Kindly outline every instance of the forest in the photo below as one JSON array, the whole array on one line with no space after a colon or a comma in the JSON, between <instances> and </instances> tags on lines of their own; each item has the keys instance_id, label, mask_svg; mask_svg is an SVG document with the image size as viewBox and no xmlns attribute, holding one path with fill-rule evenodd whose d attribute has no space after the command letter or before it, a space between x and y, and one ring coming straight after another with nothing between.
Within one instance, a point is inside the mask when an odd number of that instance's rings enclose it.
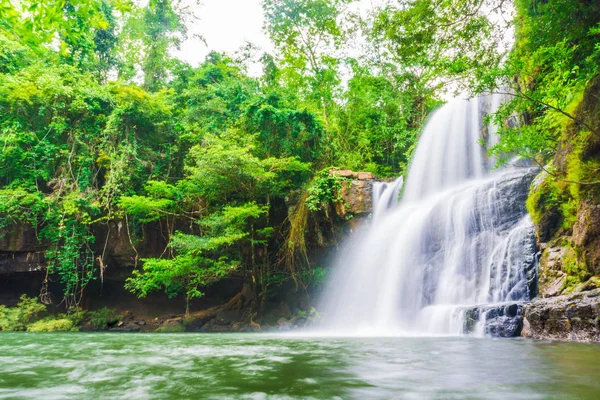
<instances>
[{"instance_id":1,"label":"forest","mask_svg":"<svg viewBox=\"0 0 600 400\"><path fill-rule=\"evenodd\" d=\"M582 113L581 106L590 95L585 89L598 84L600 69L600 3L594 0L445 0L398 0L365 9L352 0L263 0L264 29L275 47L269 54L249 44L234 55L212 52L200 66L189 65L172 55L189 35L190 25L203 22L184 0L150 0L145 4L131 0L0 0L0 236L9 236L16 226L32 226L45 250L46 280L61 283L64 313L77 313L88 285L112 267L103 257L104 239L94 233L117 220L124 225L132 248L143 239L144 225L159 224L169 233L168 246L156 257L138 257L124 288L142 298L153 292L184 296L188 304L225 276L242 278L253 297L249 307L258 312L272 287L287 281L300 281L304 285L319 284L327 272L309 260L307 213L320 213L329 218L344 178L329 174L330 168L370 172L382 179L406 175L419 135L430 113L454 95L469 97L489 93L511 93L511 100L489 119L499 127L500 141L486 150L503 164L517 155L532 160L548 174L543 183L531 192L527 205L541 241L564 238L577 222L582 203L599 204L599 117ZM567 280L565 290L587 283L597 274L598 253L581 244L569 244L563 267ZM280 217L288 197L296 196L301 203L290 216ZM263 68L260 77L249 75L249 64L259 62Z\"/></svg>"}]
</instances>

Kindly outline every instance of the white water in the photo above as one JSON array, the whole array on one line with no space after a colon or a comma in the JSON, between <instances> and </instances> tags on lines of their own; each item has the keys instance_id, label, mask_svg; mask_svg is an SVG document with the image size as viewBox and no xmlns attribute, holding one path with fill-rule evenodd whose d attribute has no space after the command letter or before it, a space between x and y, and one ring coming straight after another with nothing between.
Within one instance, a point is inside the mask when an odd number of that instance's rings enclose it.
<instances>
[{"instance_id":1,"label":"white water","mask_svg":"<svg viewBox=\"0 0 600 400\"><path fill-rule=\"evenodd\" d=\"M524 209L523 180L528 169L512 169L490 172L493 162L486 157L486 147L495 143L495 131L483 125L483 116L500 105L501 100L492 96L468 101L454 100L437 111L427 124L421 136L408 176L402 200L397 200L403 181L399 179L392 184L378 184L373 189L374 207L372 225L362 236L354 238L338 261L322 307L326 315L324 328L331 333L350 335L357 334L380 335L411 334L461 334L465 332L465 309L474 305L493 304L530 299L523 265L531 255L523 244L532 230L532 224ZM483 333L481 320L478 333Z\"/></svg>"}]
</instances>

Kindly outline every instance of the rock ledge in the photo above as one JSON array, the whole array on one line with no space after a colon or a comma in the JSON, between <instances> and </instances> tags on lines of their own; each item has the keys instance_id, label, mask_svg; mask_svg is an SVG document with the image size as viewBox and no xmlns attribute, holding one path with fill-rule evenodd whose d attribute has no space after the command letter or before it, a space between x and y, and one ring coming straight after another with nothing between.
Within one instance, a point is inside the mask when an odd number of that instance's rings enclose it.
<instances>
[{"instance_id":1,"label":"rock ledge","mask_svg":"<svg viewBox=\"0 0 600 400\"><path fill-rule=\"evenodd\" d=\"M588 291L570 295L547 298L539 298L526 305L524 309L524 325L522 335L528 337L545 340L563 340L587 342L600 342L600 289Z\"/></svg>"}]
</instances>

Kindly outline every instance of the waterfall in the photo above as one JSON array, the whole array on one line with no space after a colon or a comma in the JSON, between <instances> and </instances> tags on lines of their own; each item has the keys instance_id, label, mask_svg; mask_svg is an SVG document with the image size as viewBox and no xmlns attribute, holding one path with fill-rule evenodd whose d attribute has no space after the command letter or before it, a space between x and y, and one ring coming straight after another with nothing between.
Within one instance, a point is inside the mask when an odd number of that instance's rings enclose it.
<instances>
[{"instance_id":1,"label":"waterfall","mask_svg":"<svg viewBox=\"0 0 600 400\"><path fill-rule=\"evenodd\" d=\"M524 208L528 190L535 171L529 168L508 168L492 172L493 162L486 155L486 148L496 142L494 129L483 124L485 115L496 110L503 100L494 95L468 100L454 100L435 112L422 132L408 175L401 201L396 200L403 184L402 178L391 184L376 184L373 188L373 216L370 227L363 233L351 239L338 261L322 304L325 317L324 328L331 332L343 334L462 334L470 331L483 334L488 307L528 300L532 295L531 274L536 262L532 223ZM473 310L477 311L476 325L472 326Z\"/></svg>"},{"instance_id":2,"label":"waterfall","mask_svg":"<svg viewBox=\"0 0 600 400\"><path fill-rule=\"evenodd\" d=\"M398 198L404 182L404 178L400 177L391 183L379 182L375 182L373 185L373 219L378 221L380 215L385 215L387 210L395 208L398 203Z\"/></svg>"}]
</instances>

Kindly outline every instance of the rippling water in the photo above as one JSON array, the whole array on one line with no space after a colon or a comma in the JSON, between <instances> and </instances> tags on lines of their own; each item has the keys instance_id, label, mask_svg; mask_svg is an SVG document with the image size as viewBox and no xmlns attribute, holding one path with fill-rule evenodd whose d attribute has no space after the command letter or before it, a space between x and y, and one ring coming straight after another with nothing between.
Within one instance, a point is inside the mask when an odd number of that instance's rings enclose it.
<instances>
[{"instance_id":1,"label":"rippling water","mask_svg":"<svg viewBox=\"0 0 600 400\"><path fill-rule=\"evenodd\" d=\"M391 399L600 399L600 345L463 338L314 338L260 334L53 334L1 333L0 338L0 399L44 398L51 399L125 398L130 399L180 399L184 398L205 399Z\"/></svg>"}]
</instances>

